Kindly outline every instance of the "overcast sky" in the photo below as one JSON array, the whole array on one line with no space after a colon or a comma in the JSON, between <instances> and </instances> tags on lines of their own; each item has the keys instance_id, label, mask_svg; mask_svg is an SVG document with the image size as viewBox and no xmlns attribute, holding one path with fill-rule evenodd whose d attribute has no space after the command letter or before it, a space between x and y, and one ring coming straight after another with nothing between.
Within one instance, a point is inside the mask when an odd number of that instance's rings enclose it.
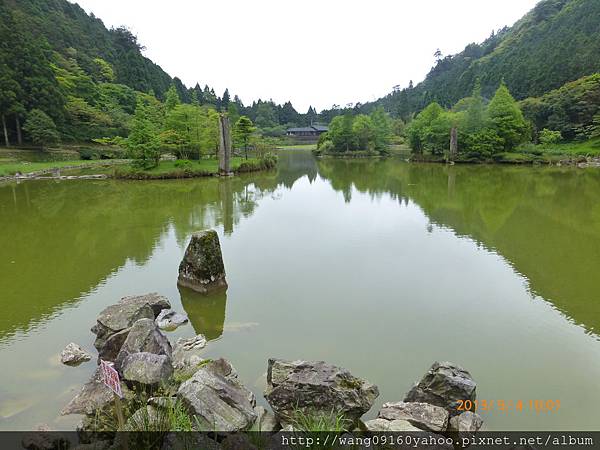
<instances>
[{"instance_id":1,"label":"overcast sky","mask_svg":"<svg viewBox=\"0 0 600 450\"><path fill-rule=\"evenodd\" d=\"M435 61L433 55L438 47L444 55L460 52L469 42L480 42L490 35L491 31L514 23L535 5L538 0L298 0L168 0L76 0L84 9L102 19L107 27L125 25L133 31L146 48L145 54L172 76L178 76L188 86L209 84L220 96L226 87L247 104L258 98L274 100L280 104L290 99L298 111L305 112L311 104L319 110L335 104L344 105L351 102L365 102L387 94L396 85L406 86L411 79L416 83L423 79Z\"/></svg>"}]
</instances>

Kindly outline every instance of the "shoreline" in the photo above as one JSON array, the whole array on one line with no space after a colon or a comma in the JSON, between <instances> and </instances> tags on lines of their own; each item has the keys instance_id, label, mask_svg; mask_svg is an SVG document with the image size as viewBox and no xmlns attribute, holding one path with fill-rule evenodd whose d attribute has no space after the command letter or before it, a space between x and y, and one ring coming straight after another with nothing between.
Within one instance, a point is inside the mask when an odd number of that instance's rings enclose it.
<instances>
[{"instance_id":1,"label":"shoreline","mask_svg":"<svg viewBox=\"0 0 600 450\"><path fill-rule=\"evenodd\" d=\"M234 176L245 173L250 173L270 170L275 167L276 161L272 160L259 160L255 159L242 162L236 169L227 174L221 174L217 172L184 168L167 172L153 173L149 171L139 170L134 170L120 171L119 167L115 167L112 174L103 173L99 174L73 175L60 175L60 171L67 171L93 168L97 166L105 168L109 168L115 166L129 164L131 160L120 160L104 164L97 163L93 164L83 164L45 169L24 174L20 174L8 176L0 176L0 182L35 180L53 180L100 179L129 180L139 181L152 180L183 179L215 177ZM49 174L55 174L52 176L45 176Z\"/></svg>"}]
</instances>

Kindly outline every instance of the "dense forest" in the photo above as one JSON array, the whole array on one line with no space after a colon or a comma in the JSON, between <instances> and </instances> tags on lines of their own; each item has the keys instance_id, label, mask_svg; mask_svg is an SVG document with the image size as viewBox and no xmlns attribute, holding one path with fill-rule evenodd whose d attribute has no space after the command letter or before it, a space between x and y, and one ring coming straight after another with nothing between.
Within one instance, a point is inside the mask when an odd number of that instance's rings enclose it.
<instances>
[{"instance_id":1,"label":"dense forest","mask_svg":"<svg viewBox=\"0 0 600 450\"><path fill-rule=\"evenodd\" d=\"M299 114L289 102L279 106L271 101L258 100L245 107L239 98L227 90L220 96L209 85L186 87L178 77L172 78L157 65L142 55L143 46L127 28L121 27L108 30L100 19L88 14L80 7L65 0L26 0L11 2L1 0L0 5L0 114L2 121L2 143L22 144L24 140L31 141L32 135L23 124L31 114L35 120L32 126L39 131L41 125L55 127L56 131L46 131L45 139L51 141L58 137L65 141L88 141L97 138L128 135L140 94L153 96L164 103L169 89L174 86L182 103L203 105L218 110L228 111L235 116L247 115L268 135L282 134L287 126L307 124L317 119L317 113L312 106L306 114Z\"/></svg>"},{"instance_id":2,"label":"dense forest","mask_svg":"<svg viewBox=\"0 0 600 450\"><path fill-rule=\"evenodd\" d=\"M492 32L489 38L482 43L470 43L460 54L445 56L436 51L434 66L423 82L403 88L399 86L388 95L374 102L356 105L352 108L360 112L368 112L376 106L382 106L393 115L406 120L432 102L436 102L447 108L471 94L476 80L480 80L482 95L490 99L503 79L516 100L540 96L567 83L600 71L600 3L596 0L542 0L527 14L513 26ZM336 115L340 108L333 108L329 111L323 111L323 115Z\"/></svg>"},{"instance_id":3,"label":"dense forest","mask_svg":"<svg viewBox=\"0 0 600 450\"><path fill-rule=\"evenodd\" d=\"M517 101L527 123L527 139L536 143L549 137L548 132L560 133L562 140L584 140L597 136L600 119L600 49L600 3L596 0L544 0L514 25L494 32L481 44L470 43L460 54L444 57L438 50L435 64L423 82L396 89L388 95L374 102L343 107L334 106L319 113L312 107L305 113L299 113L290 102L280 105L270 100L258 100L247 106L228 90L218 95L209 85L188 87L177 77L173 78L143 55L143 46L126 27L107 29L100 19L88 14L80 7L65 0L2 0L0 4L0 111L2 144L20 145L24 142L87 142L98 139L128 136L135 121L136 105L153 103L148 98L155 98L165 111L168 91L174 89L182 105L192 105L215 111L227 111L235 124L240 116L248 117L263 136L283 136L287 127L330 122L338 116L353 116L344 122L341 118L332 123L334 131L329 137L328 147L372 149L389 140L373 137L373 111L384 110L394 121L390 125L397 134L432 102L447 112L465 107L476 88L484 105L489 104L502 82Z\"/></svg>"}]
</instances>

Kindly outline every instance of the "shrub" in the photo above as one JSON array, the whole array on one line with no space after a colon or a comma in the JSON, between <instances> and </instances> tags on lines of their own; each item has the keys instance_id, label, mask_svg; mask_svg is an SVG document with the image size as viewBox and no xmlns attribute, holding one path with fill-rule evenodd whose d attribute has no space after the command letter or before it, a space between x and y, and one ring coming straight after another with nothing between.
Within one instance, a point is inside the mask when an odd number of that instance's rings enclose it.
<instances>
[{"instance_id":1,"label":"shrub","mask_svg":"<svg viewBox=\"0 0 600 450\"><path fill-rule=\"evenodd\" d=\"M539 142L544 145L551 145L559 143L562 139L562 135L560 131L555 131L544 128L539 134Z\"/></svg>"},{"instance_id":2,"label":"shrub","mask_svg":"<svg viewBox=\"0 0 600 450\"><path fill-rule=\"evenodd\" d=\"M247 160L241 163L237 170L237 171L242 173L246 172L250 172L270 169L274 168L277 162L277 156L271 153L267 153L261 158L257 160Z\"/></svg>"},{"instance_id":3,"label":"shrub","mask_svg":"<svg viewBox=\"0 0 600 450\"><path fill-rule=\"evenodd\" d=\"M177 160L174 164L175 167L183 169L192 167L192 163L190 160L184 159L179 159L181 160Z\"/></svg>"},{"instance_id":4,"label":"shrub","mask_svg":"<svg viewBox=\"0 0 600 450\"><path fill-rule=\"evenodd\" d=\"M99 155L98 154L95 150L88 148L81 148L77 150L80 156L80 159L85 160L92 160L99 159Z\"/></svg>"}]
</instances>

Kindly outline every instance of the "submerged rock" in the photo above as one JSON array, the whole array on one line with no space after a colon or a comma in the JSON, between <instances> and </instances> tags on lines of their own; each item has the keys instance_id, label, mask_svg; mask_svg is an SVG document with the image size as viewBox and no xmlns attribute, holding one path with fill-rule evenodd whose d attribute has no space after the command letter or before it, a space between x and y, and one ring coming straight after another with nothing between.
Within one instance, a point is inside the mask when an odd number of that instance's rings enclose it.
<instances>
[{"instance_id":1,"label":"submerged rock","mask_svg":"<svg viewBox=\"0 0 600 450\"><path fill-rule=\"evenodd\" d=\"M469 400L474 401L476 398L476 384L469 372L454 363L448 362L435 362L419 383L414 386L406 395L404 401L407 402L416 402L427 403L441 407L447 410L451 417L461 413L458 411L459 401Z\"/></svg>"},{"instance_id":2,"label":"submerged rock","mask_svg":"<svg viewBox=\"0 0 600 450\"><path fill-rule=\"evenodd\" d=\"M121 373L123 373L123 364L127 356L136 353L151 353L157 355L164 355L168 356L170 362L172 351L171 346L167 338L158 328L153 320L145 318L137 321L132 326L124 343L119 352L115 362L115 368Z\"/></svg>"},{"instance_id":3,"label":"submerged rock","mask_svg":"<svg viewBox=\"0 0 600 450\"><path fill-rule=\"evenodd\" d=\"M155 386L167 381L172 374L173 370L169 356L162 354L160 355L144 352L130 354L124 358L122 365L123 380L134 382L146 385L153 385Z\"/></svg>"},{"instance_id":4,"label":"submerged rock","mask_svg":"<svg viewBox=\"0 0 600 450\"><path fill-rule=\"evenodd\" d=\"M97 322L91 330L97 336L94 345L99 352L101 359L113 360L118 352L117 345L123 343L127 330L138 320L145 318L154 320L163 309L167 309L171 307L167 298L154 293L144 295L124 297L117 304L111 305L104 309L97 318ZM114 335L120 333L116 340L110 340Z\"/></svg>"},{"instance_id":5,"label":"submerged rock","mask_svg":"<svg viewBox=\"0 0 600 450\"><path fill-rule=\"evenodd\" d=\"M86 352L78 345L74 343L69 343L61 353L61 363L68 365L74 366L89 361L93 357Z\"/></svg>"},{"instance_id":6,"label":"submerged rock","mask_svg":"<svg viewBox=\"0 0 600 450\"><path fill-rule=\"evenodd\" d=\"M179 268L178 284L183 287L187 287L201 293L207 293L214 290L227 288L225 273L219 239L215 230L205 230L192 235L191 239Z\"/></svg>"},{"instance_id":7,"label":"submerged rock","mask_svg":"<svg viewBox=\"0 0 600 450\"><path fill-rule=\"evenodd\" d=\"M178 391L177 396L191 415L197 416L198 424L202 431L233 432L247 430L253 425L258 415L254 412L255 401L254 394L241 384L233 367L224 358L207 363L197 370L193 377L181 385Z\"/></svg>"},{"instance_id":8,"label":"submerged rock","mask_svg":"<svg viewBox=\"0 0 600 450\"><path fill-rule=\"evenodd\" d=\"M158 327L164 330L173 330L182 325L188 322L188 318L184 315L176 312L169 309L165 309L160 312L155 321Z\"/></svg>"},{"instance_id":9,"label":"submerged rock","mask_svg":"<svg viewBox=\"0 0 600 450\"><path fill-rule=\"evenodd\" d=\"M447 430L449 416L448 412L443 408L425 403L405 402L396 402L394 403L385 403L378 415L378 418L390 421L399 420L407 421L419 429L439 433Z\"/></svg>"},{"instance_id":10,"label":"submerged rock","mask_svg":"<svg viewBox=\"0 0 600 450\"><path fill-rule=\"evenodd\" d=\"M284 424L288 423L297 409L308 414L323 413L329 415L332 411L343 414L345 418L354 422L370 409L379 392L377 386L352 375L348 370L322 362L293 361L293 362L274 359L270 359L268 363L267 380L268 385L264 396L271 406L277 418Z\"/></svg>"}]
</instances>

